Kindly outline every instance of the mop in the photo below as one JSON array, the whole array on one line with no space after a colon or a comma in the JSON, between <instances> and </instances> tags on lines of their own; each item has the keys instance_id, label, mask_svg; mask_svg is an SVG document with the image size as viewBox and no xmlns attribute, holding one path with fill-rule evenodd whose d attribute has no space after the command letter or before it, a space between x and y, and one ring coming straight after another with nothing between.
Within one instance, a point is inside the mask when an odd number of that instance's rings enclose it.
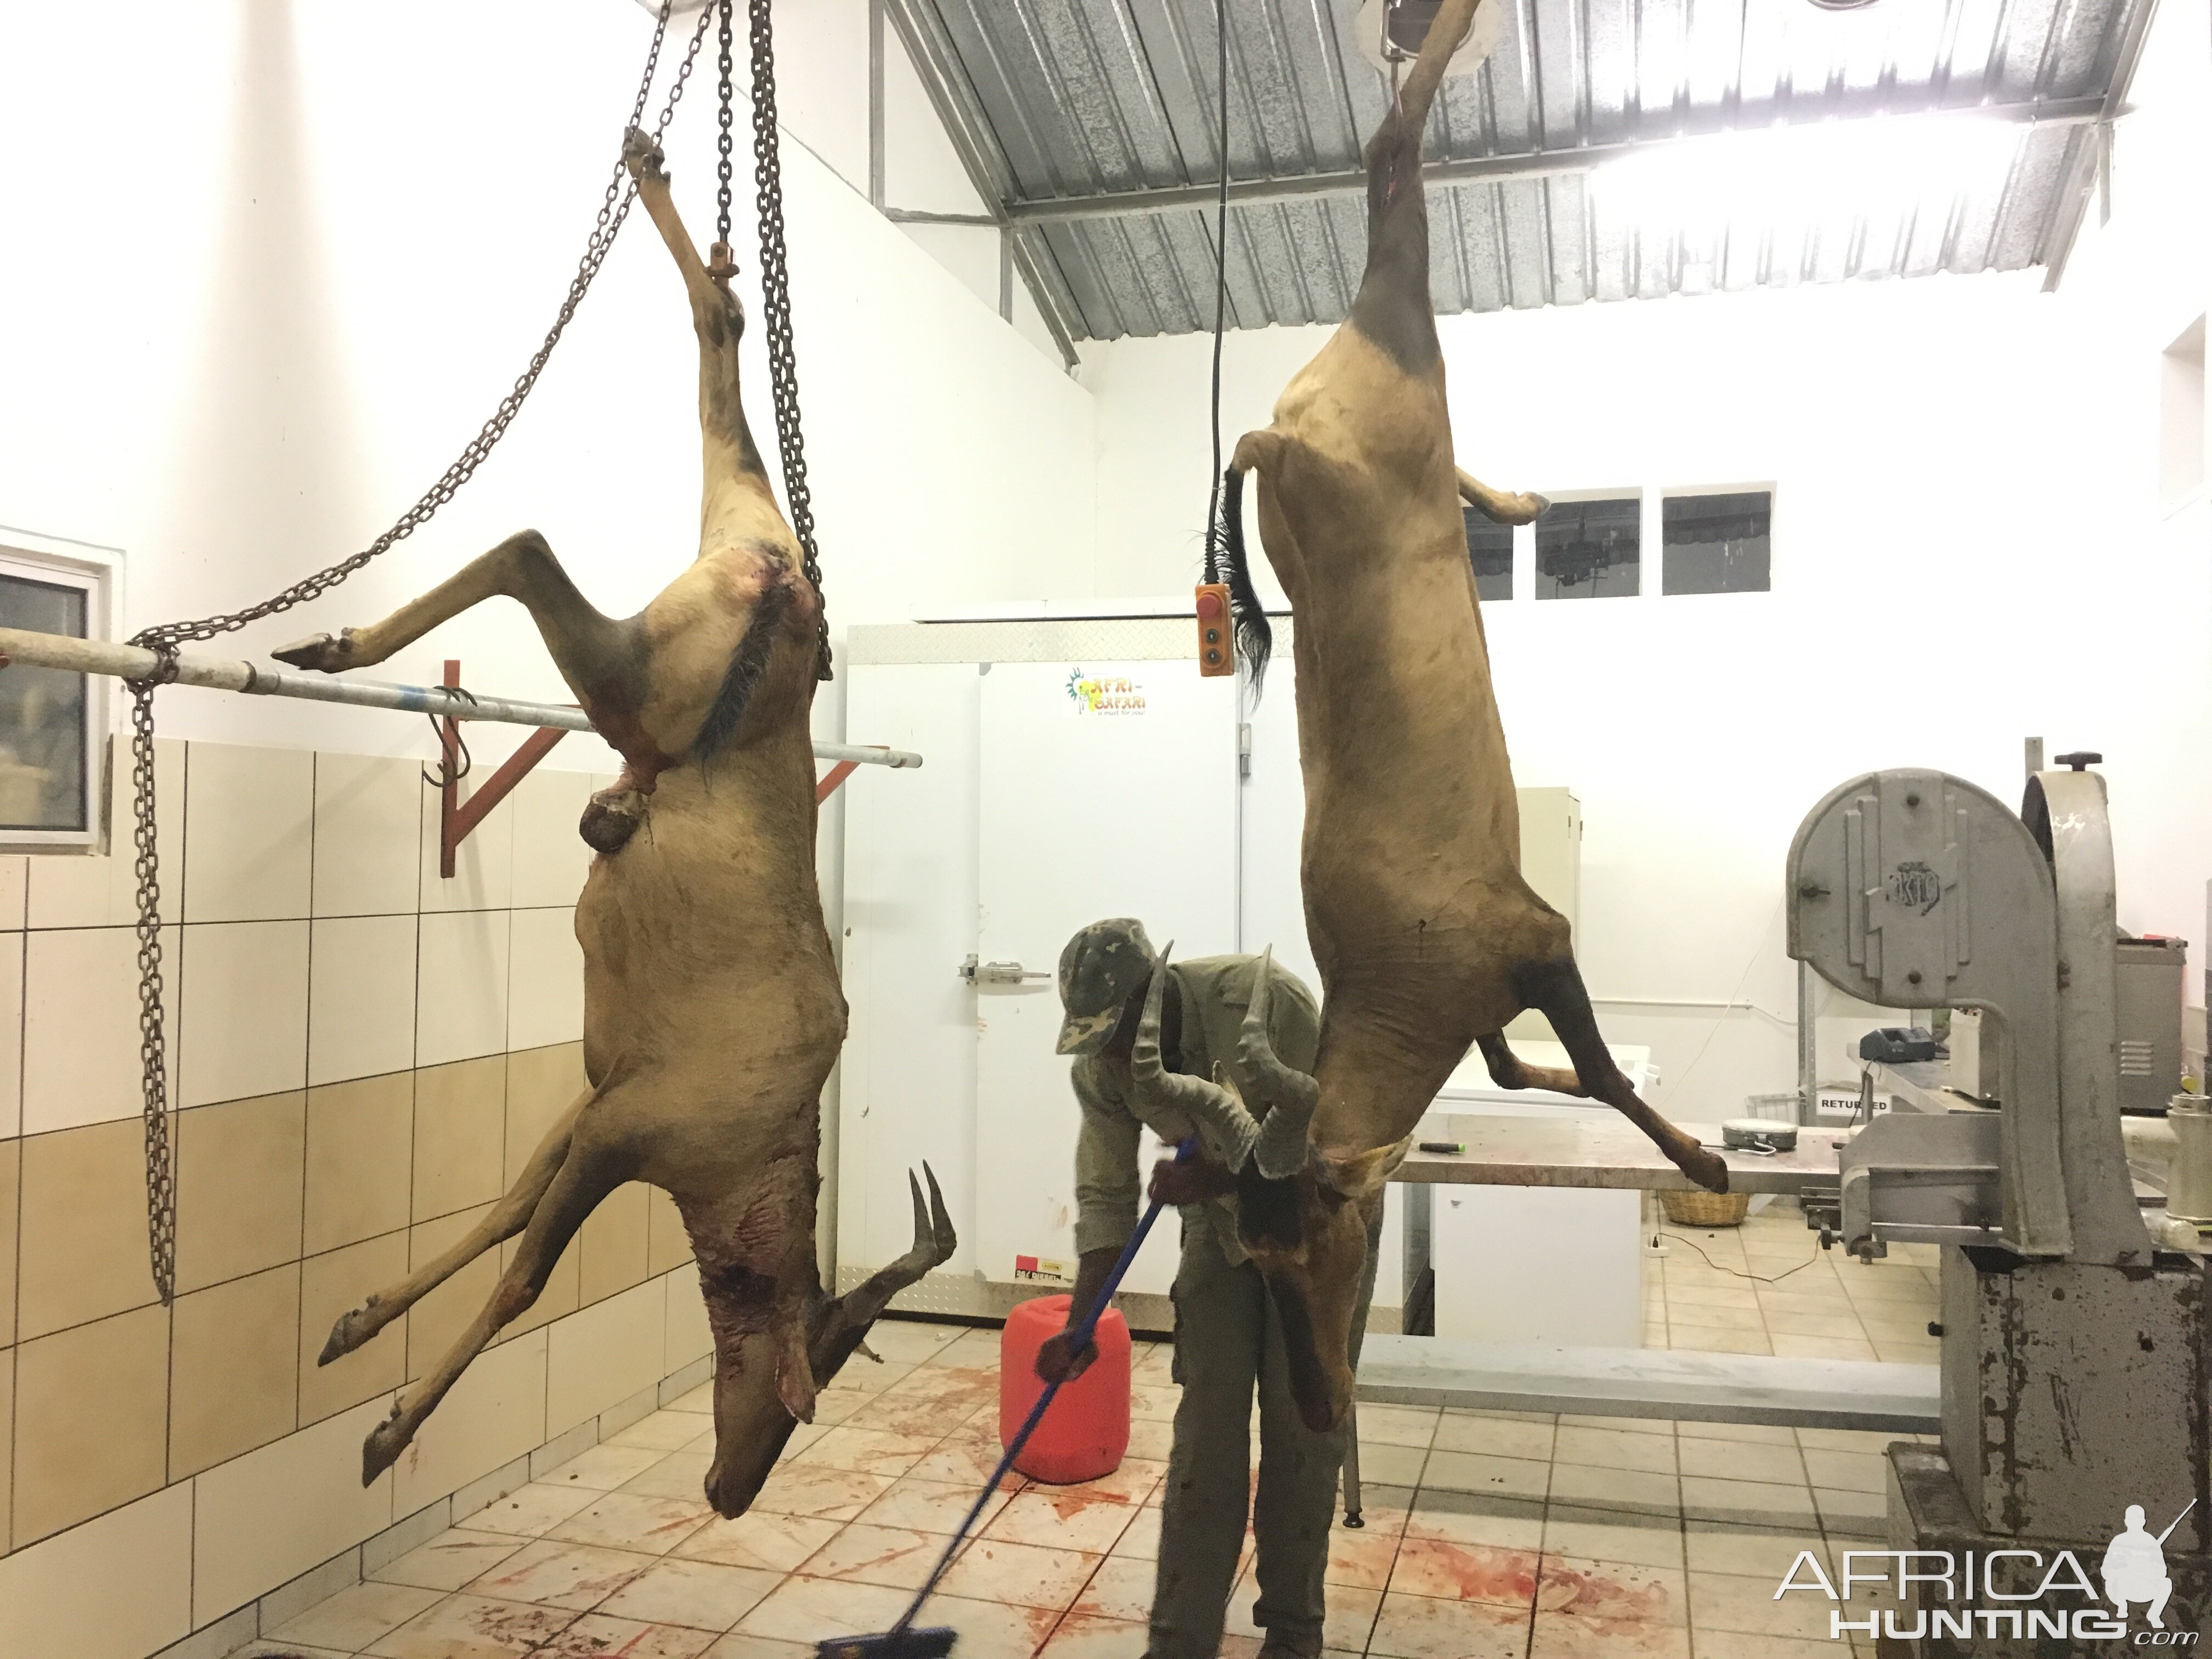
<instances>
[{"instance_id":1,"label":"mop","mask_svg":"<svg viewBox=\"0 0 2212 1659\"><path fill-rule=\"evenodd\" d=\"M945 1659L956 1642L957 1632L947 1626L914 1628L915 1619L938 1586L985 1508L1003 1481L1057 1395L1062 1382L1049 1382L1007 1446L1000 1462L915 1596L892 1629L883 1633L825 1639L817 1644L817 1659ZM1155 1197L1144 1212L1090 1310L1070 1334L1070 1355L1080 1355L1090 1344L1097 1325L1164 1205ZM1194 1135L1178 1144L1175 1162L1188 1162L1195 1153L1199 1144Z\"/></svg>"}]
</instances>

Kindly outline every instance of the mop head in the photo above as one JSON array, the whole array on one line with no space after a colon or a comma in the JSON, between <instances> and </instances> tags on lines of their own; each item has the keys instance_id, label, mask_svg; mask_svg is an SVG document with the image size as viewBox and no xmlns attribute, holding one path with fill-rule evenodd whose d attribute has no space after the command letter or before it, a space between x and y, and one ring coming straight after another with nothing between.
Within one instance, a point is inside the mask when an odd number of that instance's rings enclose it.
<instances>
[{"instance_id":1,"label":"mop head","mask_svg":"<svg viewBox=\"0 0 2212 1659\"><path fill-rule=\"evenodd\" d=\"M910 1628L878 1634L834 1638L817 1644L817 1659L946 1659L957 1639L957 1632L948 1627Z\"/></svg>"}]
</instances>

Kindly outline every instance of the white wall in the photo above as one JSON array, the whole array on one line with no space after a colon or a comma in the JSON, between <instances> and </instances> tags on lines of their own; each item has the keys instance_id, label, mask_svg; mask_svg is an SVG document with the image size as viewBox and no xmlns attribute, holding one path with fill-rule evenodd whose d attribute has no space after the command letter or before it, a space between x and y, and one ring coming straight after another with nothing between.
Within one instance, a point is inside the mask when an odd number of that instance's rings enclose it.
<instances>
[{"instance_id":1,"label":"white wall","mask_svg":"<svg viewBox=\"0 0 2212 1659\"><path fill-rule=\"evenodd\" d=\"M129 0L121 8L13 7L0 23L0 142L23 166L10 220L27 254L0 263L0 524L123 548L130 557L125 629L244 605L368 543L434 480L501 397L551 322L614 158L651 22L629 0L507 0L460 8L416 0L359 9L222 0L177 8ZM866 201L866 3L782 8L785 100L803 140L783 146L796 337L809 459L832 624L903 617L940 599L1089 590L1090 398L1046 355ZM331 598L237 637L238 655L382 614L520 526L541 528L593 601L616 615L638 609L696 551L696 361L685 306L665 252L637 212L504 448L436 522ZM179 690L161 696L163 731L189 737L428 755L427 729L386 716ZM380 672L422 681L457 655L470 684L521 696L565 696L520 608L499 604L453 623ZM669 142L679 202L701 243L712 238L712 41ZM748 305L757 319L748 120L741 107L736 235ZM763 447L774 450L764 357L749 397ZM552 763L604 767L605 750L572 737ZM520 734L483 731L476 748L495 757ZM836 732L842 704L830 688L817 729ZM902 154L932 155L911 129L897 132Z\"/></svg>"},{"instance_id":2,"label":"white wall","mask_svg":"<svg viewBox=\"0 0 2212 1659\"><path fill-rule=\"evenodd\" d=\"M1783 954L1782 867L1790 834L1822 793L1858 770L1909 764L1943 767L2017 800L2024 736L2109 756L2124 927L2202 939L2208 844L2205 506L2166 518L2156 499L2159 351L2204 304L2204 19L2171 9L2137 98L2180 111L2124 123L2110 252L2087 246L2062 296L2042 295L2039 272L1453 317L1442 322L1460 462L1496 485L1543 492L1771 485L1776 493L1771 594L1659 598L1656 513L1646 509L1644 597L1579 603L1516 601L1485 608L1496 684L1519 783L1573 787L1586 814L1580 960L1610 1036L1652 1045L1667 1079L1660 1095L1684 1115L1720 1115L1750 1092L1794 1085L1794 968ZM1207 485L1206 337L1086 347L1082 377L1098 399L1100 592L1185 589L1196 576ZM1225 350L1224 442L1267 421L1274 396L1328 337L1320 328L1232 334ZM1824 1072L1847 1075L1842 1042L1871 1020L1823 1022Z\"/></svg>"},{"instance_id":3,"label":"white wall","mask_svg":"<svg viewBox=\"0 0 2212 1659\"><path fill-rule=\"evenodd\" d=\"M107 8L13 6L0 12L0 150L20 160L0 300L0 526L120 549L127 557L118 631L245 607L368 544L437 479L537 350L569 281L616 157L652 23L631 0L398 0L363 8L263 0L125 1ZM810 0L778 8L783 182L801 404L832 633L939 606L1091 590L1091 398L1069 377L1024 292L1000 318L994 229L909 234L870 204L867 0ZM678 278L642 210L635 212L504 447L437 520L325 599L204 648L254 658L305 634L376 620L520 527L541 529L590 599L614 616L640 610L697 551L696 354ZM158 698L164 736L377 755L434 756L428 724L374 712L176 689ZM450 657L476 690L565 702L569 697L521 608L498 601L452 622L376 671L377 678L434 684ZM886 36L888 203L954 212L978 206L894 33ZM714 61L709 39L666 144L679 204L702 246L714 236ZM748 313L748 410L764 452L777 459L757 286L749 106L739 106L733 235ZM832 937L840 931L842 799L824 814L821 866ZM612 771L613 756L596 738L574 734L545 763L550 770ZM817 696L817 735L845 738L842 679ZM488 766L522 738L520 728L474 726L471 747ZM664 88L690 34L683 20L662 54ZM976 238L989 245L990 276L977 283Z\"/></svg>"}]
</instances>

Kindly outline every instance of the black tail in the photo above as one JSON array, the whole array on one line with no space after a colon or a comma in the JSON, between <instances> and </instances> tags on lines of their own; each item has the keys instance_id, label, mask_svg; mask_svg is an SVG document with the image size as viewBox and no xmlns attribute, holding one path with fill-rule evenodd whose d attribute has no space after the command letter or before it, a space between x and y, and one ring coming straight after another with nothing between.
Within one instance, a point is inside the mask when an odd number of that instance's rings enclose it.
<instances>
[{"instance_id":1,"label":"black tail","mask_svg":"<svg viewBox=\"0 0 2212 1659\"><path fill-rule=\"evenodd\" d=\"M1237 647L1249 665L1255 697L1258 696L1273 650L1272 629L1251 580L1243 530L1242 499L1244 474L1233 465L1224 471L1220 494L1220 520L1215 530L1218 568L1229 587Z\"/></svg>"}]
</instances>

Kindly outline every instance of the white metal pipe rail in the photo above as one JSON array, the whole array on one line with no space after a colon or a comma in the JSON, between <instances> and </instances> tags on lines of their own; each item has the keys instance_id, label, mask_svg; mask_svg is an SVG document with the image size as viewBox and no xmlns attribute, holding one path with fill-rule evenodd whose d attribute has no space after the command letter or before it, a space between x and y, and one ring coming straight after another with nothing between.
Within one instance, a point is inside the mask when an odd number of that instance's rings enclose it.
<instances>
[{"instance_id":1,"label":"white metal pipe rail","mask_svg":"<svg viewBox=\"0 0 2212 1659\"><path fill-rule=\"evenodd\" d=\"M179 653L174 684L259 696L271 696L422 714L434 717L577 731L595 729L580 708L425 687L365 681L258 665L246 661ZM0 628L0 655L10 663L134 680L151 676L160 665L157 653L143 647ZM923 757L909 751L816 741L812 750L817 759L896 768L919 768Z\"/></svg>"}]
</instances>

